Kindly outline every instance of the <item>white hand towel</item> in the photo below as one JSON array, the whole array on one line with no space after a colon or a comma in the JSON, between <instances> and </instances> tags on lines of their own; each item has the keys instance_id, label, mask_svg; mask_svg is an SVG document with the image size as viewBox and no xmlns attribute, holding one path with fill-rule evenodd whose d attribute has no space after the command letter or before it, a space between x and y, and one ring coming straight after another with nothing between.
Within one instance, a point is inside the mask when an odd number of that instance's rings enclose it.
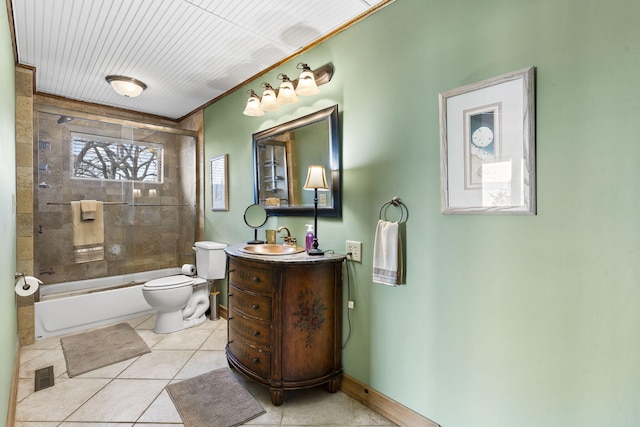
<instances>
[{"instance_id":1,"label":"white hand towel","mask_svg":"<svg viewBox=\"0 0 640 427\"><path fill-rule=\"evenodd\" d=\"M403 274L402 267L403 262L402 257L402 250L398 223L389 221L379 220L377 225L374 244L373 265L373 282L382 284L395 286L402 283Z\"/></svg>"}]
</instances>

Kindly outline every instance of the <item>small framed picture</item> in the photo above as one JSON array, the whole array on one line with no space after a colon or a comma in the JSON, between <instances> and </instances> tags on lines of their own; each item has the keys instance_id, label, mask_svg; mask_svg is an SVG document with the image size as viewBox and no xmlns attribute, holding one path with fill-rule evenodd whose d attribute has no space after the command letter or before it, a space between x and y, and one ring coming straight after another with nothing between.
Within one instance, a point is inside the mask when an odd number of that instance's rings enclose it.
<instances>
[{"instance_id":1,"label":"small framed picture","mask_svg":"<svg viewBox=\"0 0 640 427\"><path fill-rule=\"evenodd\" d=\"M444 92L439 95L440 117L441 168L441 211L445 214L513 214L536 215L535 170L535 114L534 67L524 69Z\"/></svg>"},{"instance_id":2,"label":"small framed picture","mask_svg":"<svg viewBox=\"0 0 640 427\"><path fill-rule=\"evenodd\" d=\"M211 181L212 203L212 211L228 211L228 186L227 179L228 175L227 166L227 161L228 155L224 154L211 159L210 163L211 169Z\"/></svg>"}]
</instances>

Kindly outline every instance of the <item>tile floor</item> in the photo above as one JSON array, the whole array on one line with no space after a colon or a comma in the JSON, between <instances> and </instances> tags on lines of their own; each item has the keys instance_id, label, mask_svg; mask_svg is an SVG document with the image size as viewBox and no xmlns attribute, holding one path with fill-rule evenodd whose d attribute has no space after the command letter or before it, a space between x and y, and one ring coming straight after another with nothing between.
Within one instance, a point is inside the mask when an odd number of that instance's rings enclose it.
<instances>
[{"instance_id":1,"label":"tile floor","mask_svg":"<svg viewBox=\"0 0 640 427\"><path fill-rule=\"evenodd\" d=\"M68 377L59 337L41 340L21 350L16 427L182 427L182 421L164 387L168 384L192 377L218 368L228 366L224 352L226 341L226 321L222 319L215 321L208 320L202 325L172 334L158 335L153 332L154 315L129 321L153 351L151 353L72 378ZM330 394L321 386L313 389L288 391L283 406L276 407L271 404L268 389L238 374L239 378L262 404L267 412L245 425L256 427L291 426L394 426L394 424L341 392ZM34 393L34 370L50 366L54 366L55 386Z\"/></svg>"}]
</instances>

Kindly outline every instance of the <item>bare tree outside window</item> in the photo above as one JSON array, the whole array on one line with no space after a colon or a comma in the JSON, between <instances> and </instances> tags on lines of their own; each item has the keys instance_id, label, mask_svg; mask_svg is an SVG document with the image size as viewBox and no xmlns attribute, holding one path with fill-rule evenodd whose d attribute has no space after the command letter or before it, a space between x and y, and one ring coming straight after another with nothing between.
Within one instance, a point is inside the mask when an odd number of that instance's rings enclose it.
<instances>
[{"instance_id":1,"label":"bare tree outside window","mask_svg":"<svg viewBox=\"0 0 640 427\"><path fill-rule=\"evenodd\" d=\"M162 172L163 148L161 144L142 142L132 142L111 138L82 134L72 134L72 177L78 178L125 181L136 181L161 183L163 179Z\"/></svg>"}]
</instances>

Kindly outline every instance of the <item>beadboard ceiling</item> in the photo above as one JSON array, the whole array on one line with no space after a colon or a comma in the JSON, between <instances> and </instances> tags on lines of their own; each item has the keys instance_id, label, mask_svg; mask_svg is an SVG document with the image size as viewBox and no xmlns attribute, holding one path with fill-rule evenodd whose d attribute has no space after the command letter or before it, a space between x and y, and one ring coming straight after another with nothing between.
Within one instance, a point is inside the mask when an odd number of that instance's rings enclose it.
<instances>
[{"instance_id":1,"label":"beadboard ceiling","mask_svg":"<svg viewBox=\"0 0 640 427\"><path fill-rule=\"evenodd\" d=\"M181 118L325 37L334 33L390 2L389 0L65 0L11 0L18 62L36 68L36 91L88 102L102 104L174 119ZM123 75L143 81L148 87L138 98L125 98L115 93L105 79L106 75ZM294 61L278 71L297 78ZM311 69L323 65L310 63Z\"/></svg>"}]
</instances>

